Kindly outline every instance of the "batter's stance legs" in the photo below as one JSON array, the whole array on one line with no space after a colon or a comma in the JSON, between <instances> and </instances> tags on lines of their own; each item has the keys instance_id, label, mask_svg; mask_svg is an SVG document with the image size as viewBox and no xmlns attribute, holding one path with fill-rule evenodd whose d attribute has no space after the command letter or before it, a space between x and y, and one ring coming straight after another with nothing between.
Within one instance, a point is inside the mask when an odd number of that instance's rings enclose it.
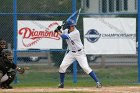
<instances>
[{"instance_id":1,"label":"batter's stance legs","mask_svg":"<svg viewBox=\"0 0 140 93\"><path fill-rule=\"evenodd\" d=\"M99 81L96 76L96 74L92 71L88 74L96 81L94 82L99 82Z\"/></svg>"},{"instance_id":2,"label":"batter's stance legs","mask_svg":"<svg viewBox=\"0 0 140 93\"><path fill-rule=\"evenodd\" d=\"M64 88L64 83L65 73L60 73L60 85L59 83L58 88Z\"/></svg>"},{"instance_id":3,"label":"batter's stance legs","mask_svg":"<svg viewBox=\"0 0 140 93\"><path fill-rule=\"evenodd\" d=\"M96 82L96 86L97 88L101 88L102 86L97 77L95 73L96 72L91 71L89 74L95 81Z\"/></svg>"},{"instance_id":4,"label":"batter's stance legs","mask_svg":"<svg viewBox=\"0 0 140 93\"><path fill-rule=\"evenodd\" d=\"M95 81L96 82L96 86L97 88L101 88L102 86L97 77L96 76L96 75L92 70L89 74ZM65 73L60 73L60 85L59 83L58 88L64 88L64 83Z\"/></svg>"}]
</instances>

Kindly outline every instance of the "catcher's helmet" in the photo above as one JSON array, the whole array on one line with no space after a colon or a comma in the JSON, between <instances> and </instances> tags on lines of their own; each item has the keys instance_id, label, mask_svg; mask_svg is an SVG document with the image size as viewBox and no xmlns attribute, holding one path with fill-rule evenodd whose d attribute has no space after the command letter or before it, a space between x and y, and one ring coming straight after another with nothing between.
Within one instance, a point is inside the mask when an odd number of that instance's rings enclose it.
<instances>
[{"instance_id":1,"label":"catcher's helmet","mask_svg":"<svg viewBox=\"0 0 140 93\"><path fill-rule=\"evenodd\" d=\"M0 39L0 50L3 49L7 48L6 47L6 41L2 39Z\"/></svg>"},{"instance_id":2,"label":"catcher's helmet","mask_svg":"<svg viewBox=\"0 0 140 93\"><path fill-rule=\"evenodd\" d=\"M7 49L3 49L2 52L2 57L4 61L8 61L12 62L13 60L13 54L11 50Z\"/></svg>"}]
</instances>

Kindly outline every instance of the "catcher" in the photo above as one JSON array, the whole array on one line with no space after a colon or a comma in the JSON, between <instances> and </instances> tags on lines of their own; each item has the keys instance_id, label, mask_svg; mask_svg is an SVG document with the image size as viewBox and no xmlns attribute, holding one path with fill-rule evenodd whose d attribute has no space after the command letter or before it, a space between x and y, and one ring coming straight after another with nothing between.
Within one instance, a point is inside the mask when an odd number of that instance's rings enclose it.
<instances>
[{"instance_id":1,"label":"catcher","mask_svg":"<svg viewBox=\"0 0 140 93\"><path fill-rule=\"evenodd\" d=\"M2 39L0 39L0 57L2 57L1 53L3 49L7 48L6 47L6 41Z\"/></svg>"},{"instance_id":2,"label":"catcher","mask_svg":"<svg viewBox=\"0 0 140 93\"><path fill-rule=\"evenodd\" d=\"M12 51L7 49L3 49L2 53L1 51L2 57L0 59L0 88L5 89L12 89L13 87L9 85L13 82L13 81L16 75L16 70L21 74L23 74L25 70L23 69L25 68L21 68L17 66L17 65L13 63L13 56Z\"/></svg>"}]
</instances>

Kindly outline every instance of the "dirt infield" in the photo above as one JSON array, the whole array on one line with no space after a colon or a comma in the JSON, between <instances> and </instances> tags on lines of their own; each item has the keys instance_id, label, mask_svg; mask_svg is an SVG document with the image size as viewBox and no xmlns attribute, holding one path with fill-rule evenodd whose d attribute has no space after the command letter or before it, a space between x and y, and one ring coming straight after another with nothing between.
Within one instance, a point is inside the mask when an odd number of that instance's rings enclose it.
<instances>
[{"instance_id":1,"label":"dirt infield","mask_svg":"<svg viewBox=\"0 0 140 93\"><path fill-rule=\"evenodd\" d=\"M37 87L27 88L23 88L7 89L0 89L0 93L11 93L13 92L18 93L23 92L27 93L32 92L32 93L34 92L38 93L39 92L47 93L54 92L52 93L58 92L56 93L61 92L59 93L64 92L62 93L67 92L72 92L70 93L74 92L78 92L91 93L140 93L140 86L124 86L120 87L119 85L119 87L115 86L116 87L103 87L99 89L94 87L85 87L69 88L60 89L56 88L51 88L43 87L41 88Z\"/></svg>"}]
</instances>

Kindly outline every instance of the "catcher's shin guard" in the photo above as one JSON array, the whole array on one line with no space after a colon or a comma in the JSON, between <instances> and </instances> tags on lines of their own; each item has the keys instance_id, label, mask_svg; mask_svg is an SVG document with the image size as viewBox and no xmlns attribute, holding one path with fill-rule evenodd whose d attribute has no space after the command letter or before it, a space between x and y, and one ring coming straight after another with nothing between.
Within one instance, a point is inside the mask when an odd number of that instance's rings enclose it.
<instances>
[{"instance_id":1,"label":"catcher's shin guard","mask_svg":"<svg viewBox=\"0 0 140 93\"><path fill-rule=\"evenodd\" d=\"M14 71L9 72L7 73L8 77L8 80L5 81L1 83L1 88L4 89L12 89L13 87L9 85L13 82L13 81L16 75L16 72Z\"/></svg>"}]
</instances>

